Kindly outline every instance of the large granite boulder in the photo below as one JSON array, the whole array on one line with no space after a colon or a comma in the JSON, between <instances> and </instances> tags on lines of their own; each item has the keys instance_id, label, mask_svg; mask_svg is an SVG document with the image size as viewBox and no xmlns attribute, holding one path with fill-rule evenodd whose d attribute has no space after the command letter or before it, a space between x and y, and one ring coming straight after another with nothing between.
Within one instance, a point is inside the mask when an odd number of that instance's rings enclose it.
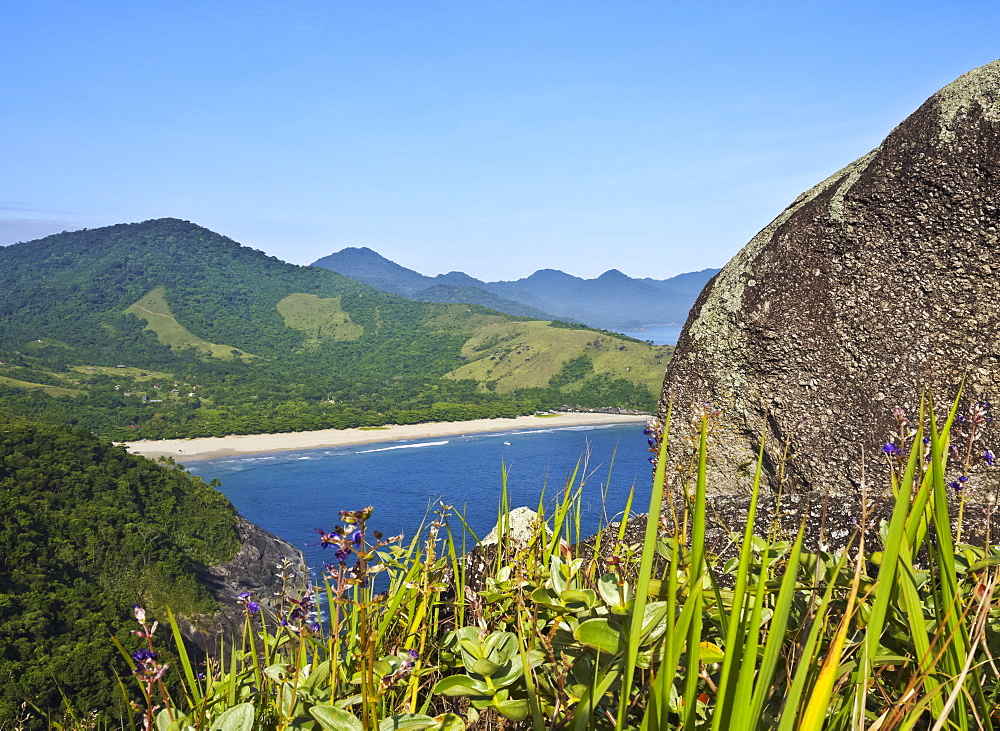
<instances>
[{"instance_id":1,"label":"large granite boulder","mask_svg":"<svg viewBox=\"0 0 1000 731\"><path fill-rule=\"evenodd\" d=\"M964 377L966 400L995 401L1000 365L1000 295L996 286L1000 267L1000 69L1000 60L965 74L927 100L874 150L804 193L746 245L705 288L690 315L666 375L660 406L661 417L672 401L675 416L671 431L672 462L683 463L691 428L682 424L695 406L708 402L720 412L715 429L709 490L718 495L748 488L762 433L766 444L765 471L772 488L784 469L783 490L857 494L863 479L878 485L887 468L881 449L896 426L891 410L898 405L913 414L925 390L943 401L952 399Z\"/></svg>"}]
</instances>

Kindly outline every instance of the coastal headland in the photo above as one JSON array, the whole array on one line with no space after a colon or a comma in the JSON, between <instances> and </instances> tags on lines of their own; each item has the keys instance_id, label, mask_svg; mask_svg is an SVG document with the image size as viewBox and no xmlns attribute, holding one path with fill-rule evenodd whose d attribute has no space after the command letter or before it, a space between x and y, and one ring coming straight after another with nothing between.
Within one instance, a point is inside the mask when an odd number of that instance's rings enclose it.
<instances>
[{"instance_id":1,"label":"coastal headland","mask_svg":"<svg viewBox=\"0 0 1000 731\"><path fill-rule=\"evenodd\" d=\"M344 446L481 433L613 424L642 423L647 416L594 413L561 413L552 415L540 415L453 422L440 422L405 425L388 425L376 428L329 429L313 431L162 440L142 440L123 444L131 453L151 458L170 457L180 462L188 462L228 456Z\"/></svg>"}]
</instances>

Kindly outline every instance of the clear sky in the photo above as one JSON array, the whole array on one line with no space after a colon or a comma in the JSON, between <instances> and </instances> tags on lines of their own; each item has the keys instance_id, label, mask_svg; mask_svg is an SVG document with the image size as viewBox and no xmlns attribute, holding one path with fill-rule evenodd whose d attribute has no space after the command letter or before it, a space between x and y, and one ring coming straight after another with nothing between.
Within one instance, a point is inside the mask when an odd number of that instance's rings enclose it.
<instances>
[{"instance_id":1,"label":"clear sky","mask_svg":"<svg viewBox=\"0 0 1000 731\"><path fill-rule=\"evenodd\" d=\"M866 152L936 90L968 70L1000 57L1000 2L921 0L452 0L5 0L0 6L0 245L61 231L170 216L190 220L292 263L305 264L347 246L366 246L427 275L458 269L484 279L515 279L547 266L590 278L610 269L657 278L723 264L802 191Z\"/></svg>"}]
</instances>

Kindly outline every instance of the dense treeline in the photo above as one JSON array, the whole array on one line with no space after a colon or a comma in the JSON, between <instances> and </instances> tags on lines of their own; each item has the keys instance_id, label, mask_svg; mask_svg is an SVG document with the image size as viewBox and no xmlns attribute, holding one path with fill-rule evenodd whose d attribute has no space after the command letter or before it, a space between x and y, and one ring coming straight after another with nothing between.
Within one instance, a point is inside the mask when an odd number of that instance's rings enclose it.
<instances>
[{"instance_id":1,"label":"dense treeline","mask_svg":"<svg viewBox=\"0 0 1000 731\"><path fill-rule=\"evenodd\" d=\"M130 614L134 602L160 607L167 605L182 614L213 610L214 602L193 576L196 568L228 561L238 548L235 509L219 491L182 471L139 458L84 431L23 421L0 411L0 678L0 718L16 719L25 700L43 709L58 710L63 692L77 707L114 709L122 700L114 675L108 670L120 662L109 633L129 646Z\"/></svg>"},{"instance_id":2,"label":"dense treeline","mask_svg":"<svg viewBox=\"0 0 1000 731\"><path fill-rule=\"evenodd\" d=\"M79 426L116 441L139 439L180 438L294 431L493 418L508 418L554 408L600 408L612 404L624 408L652 410L652 397L644 388L598 373L567 393L557 387L594 370L585 356L568 363L547 389L524 389L508 394L478 391L476 382L441 379L326 379L318 383L290 372L285 378L239 362L228 364L196 361L174 372L171 378L135 378L125 374L99 374L88 379L86 389L77 395L48 396L44 392L0 384L0 403L13 412L52 422ZM23 378L38 383L57 380L36 367L18 369Z\"/></svg>"}]
</instances>

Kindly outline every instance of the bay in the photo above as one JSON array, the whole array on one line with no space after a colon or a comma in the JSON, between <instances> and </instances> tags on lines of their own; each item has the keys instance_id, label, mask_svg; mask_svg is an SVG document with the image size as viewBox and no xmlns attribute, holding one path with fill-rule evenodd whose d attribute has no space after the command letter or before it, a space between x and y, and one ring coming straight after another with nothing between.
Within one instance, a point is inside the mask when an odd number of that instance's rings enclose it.
<instances>
[{"instance_id":1,"label":"bay","mask_svg":"<svg viewBox=\"0 0 1000 731\"><path fill-rule=\"evenodd\" d=\"M634 512L646 512L652 476L642 422L636 424L560 428L469 435L231 457L186 463L187 470L207 480L220 479L222 489L243 516L302 549L314 571L331 559L319 548L316 528L328 531L338 522L340 510L356 510L371 504L375 509L368 528L411 537L426 517L442 500L464 515L471 529L482 539L496 523L505 469L511 508L524 505L535 509L543 492L549 505L575 470L583 482L581 533L589 536L601 525L620 517L633 484L636 489ZM449 522L457 536L462 530L461 522L454 518Z\"/></svg>"},{"instance_id":2,"label":"bay","mask_svg":"<svg viewBox=\"0 0 1000 731\"><path fill-rule=\"evenodd\" d=\"M625 330L619 331L626 335L644 341L648 340L652 341L654 345L676 345L683 327L679 325L672 325L670 326L652 326L639 330Z\"/></svg>"}]
</instances>

